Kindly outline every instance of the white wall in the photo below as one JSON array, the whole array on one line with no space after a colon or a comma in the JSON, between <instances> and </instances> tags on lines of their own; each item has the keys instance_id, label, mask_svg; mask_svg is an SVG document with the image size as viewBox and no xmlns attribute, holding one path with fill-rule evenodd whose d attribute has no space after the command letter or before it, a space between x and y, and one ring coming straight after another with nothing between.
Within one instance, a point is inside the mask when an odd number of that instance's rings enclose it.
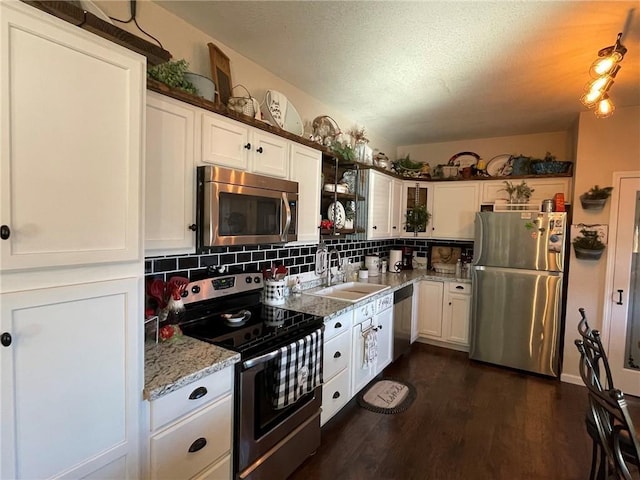
<instances>
[{"instance_id":1,"label":"white wall","mask_svg":"<svg viewBox=\"0 0 640 480\"><path fill-rule=\"evenodd\" d=\"M544 158L547 151L556 156L557 160L574 160L574 153L573 142L570 132L552 132L546 133L464 140L438 143L399 146L397 150L398 159L409 154L412 160L426 162L432 167L441 164L446 164L451 157L457 153L468 151L474 152L487 161L498 155L507 154L521 155L537 158Z\"/></svg>"},{"instance_id":2,"label":"white wall","mask_svg":"<svg viewBox=\"0 0 640 480\"><path fill-rule=\"evenodd\" d=\"M640 170L640 107L617 108L612 117L605 119L597 119L591 111L583 112L579 117L576 168L574 179L573 223L597 224L595 223L610 224L610 200L602 211L587 211L580 207L579 196L597 183L600 187L612 186L613 172ZM577 337L578 307L585 308L591 328L602 329L603 313L612 299L605 290L605 277L607 265L606 252L599 261L577 260L571 248L567 310L564 343L563 380L575 383L582 383L577 369L579 356L573 340ZM602 331L605 342L608 338L608 332Z\"/></svg>"},{"instance_id":3,"label":"white wall","mask_svg":"<svg viewBox=\"0 0 640 480\"><path fill-rule=\"evenodd\" d=\"M334 111L311 95L287 82L235 51L223 43L209 36L158 5L146 0L138 0L137 5L137 21L143 29L160 40L164 48L170 52L175 60L183 58L189 62L191 71L211 78L210 61L207 43L214 43L230 58L232 81L233 85L242 84L250 91L252 96L262 102L267 89L279 91L284 94L297 110L305 124L305 133L310 132L310 124L316 116L329 115L337 122L343 132L355 126L365 127L372 148L376 148L384 152L394 152L397 146L376 132L371 131L355 119L349 118L340 112ZM100 0L95 2L107 15L121 19L129 19L129 1ZM152 43L156 43L140 31L133 22L125 24L113 22L119 27ZM234 93L245 92L240 89L235 89Z\"/></svg>"}]
</instances>

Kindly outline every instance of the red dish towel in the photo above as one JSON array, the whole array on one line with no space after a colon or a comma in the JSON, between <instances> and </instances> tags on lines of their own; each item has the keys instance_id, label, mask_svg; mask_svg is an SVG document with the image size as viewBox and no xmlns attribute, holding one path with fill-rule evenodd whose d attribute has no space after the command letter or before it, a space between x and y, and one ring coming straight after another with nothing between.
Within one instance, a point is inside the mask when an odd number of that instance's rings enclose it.
<instances>
[{"instance_id":1,"label":"red dish towel","mask_svg":"<svg viewBox=\"0 0 640 480\"><path fill-rule=\"evenodd\" d=\"M323 329L320 328L314 332L280 349L280 354L273 364L272 381L272 404L275 409L283 409L295 403L304 395L312 391L323 382L322 371Z\"/></svg>"}]
</instances>

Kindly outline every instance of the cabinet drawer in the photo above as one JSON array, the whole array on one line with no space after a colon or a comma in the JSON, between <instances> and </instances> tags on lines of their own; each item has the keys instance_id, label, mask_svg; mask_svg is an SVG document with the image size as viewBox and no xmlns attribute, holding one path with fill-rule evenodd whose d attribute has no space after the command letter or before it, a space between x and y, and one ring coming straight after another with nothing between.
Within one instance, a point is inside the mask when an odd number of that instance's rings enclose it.
<instances>
[{"instance_id":1,"label":"cabinet drawer","mask_svg":"<svg viewBox=\"0 0 640 480\"><path fill-rule=\"evenodd\" d=\"M154 431L168 423L175 420L193 410L231 391L233 380L233 367L228 367L203 378L198 381L185 386L178 390L151 402L150 406L151 420L151 430Z\"/></svg>"},{"instance_id":2,"label":"cabinet drawer","mask_svg":"<svg viewBox=\"0 0 640 480\"><path fill-rule=\"evenodd\" d=\"M470 295L471 293L471 285L470 283L466 283L448 282L448 291L452 293L465 294Z\"/></svg>"},{"instance_id":3,"label":"cabinet drawer","mask_svg":"<svg viewBox=\"0 0 640 480\"><path fill-rule=\"evenodd\" d=\"M190 478L226 454L230 453L231 438L232 396L230 395L199 411L160 433L152 436L150 441L151 471L152 480L159 479L173 480L179 478ZM197 445L199 440L204 446ZM190 448L197 451L190 452Z\"/></svg>"},{"instance_id":4,"label":"cabinet drawer","mask_svg":"<svg viewBox=\"0 0 640 480\"><path fill-rule=\"evenodd\" d=\"M376 304L376 300L370 302L356 308L354 316L354 326L368 319L371 319L375 314Z\"/></svg>"},{"instance_id":5,"label":"cabinet drawer","mask_svg":"<svg viewBox=\"0 0 640 480\"><path fill-rule=\"evenodd\" d=\"M351 341L349 332L345 332L325 343L324 349L323 370L323 376L325 380L330 380L338 372L348 366L350 354L350 349Z\"/></svg>"},{"instance_id":6,"label":"cabinet drawer","mask_svg":"<svg viewBox=\"0 0 640 480\"><path fill-rule=\"evenodd\" d=\"M209 469L195 477L193 480L227 480L231 479L232 472L231 471L231 457L232 456L228 455L221 460Z\"/></svg>"},{"instance_id":7,"label":"cabinet drawer","mask_svg":"<svg viewBox=\"0 0 640 480\"><path fill-rule=\"evenodd\" d=\"M349 396L350 388L349 383L350 379L349 374L349 369L345 369L328 382L323 385L323 399L321 417L321 426L325 423L336 413L350 400Z\"/></svg>"},{"instance_id":8,"label":"cabinet drawer","mask_svg":"<svg viewBox=\"0 0 640 480\"><path fill-rule=\"evenodd\" d=\"M329 340L346 331L350 331L352 324L352 319L353 315L351 311L342 314L325 322L324 339L325 343Z\"/></svg>"}]
</instances>

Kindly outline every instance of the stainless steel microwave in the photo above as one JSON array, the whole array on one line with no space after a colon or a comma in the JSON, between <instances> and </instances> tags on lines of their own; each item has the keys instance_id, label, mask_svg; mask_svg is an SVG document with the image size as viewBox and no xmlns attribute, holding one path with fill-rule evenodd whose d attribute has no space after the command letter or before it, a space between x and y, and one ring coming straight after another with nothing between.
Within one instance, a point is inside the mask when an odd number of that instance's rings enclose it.
<instances>
[{"instance_id":1,"label":"stainless steel microwave","mask_svg":"<svg viewBox=\"0 0 640 480\"><path fill-rule=\"evenodd\" d=\"M198 194L197 206L199 220L198 224L200 232L198 244L202 247L273 243L284 243L297 240L298 190L298 183L286 180L263 176L250 173L213 166L205 166L197 168Z\"/></svg>"}]
</instances>

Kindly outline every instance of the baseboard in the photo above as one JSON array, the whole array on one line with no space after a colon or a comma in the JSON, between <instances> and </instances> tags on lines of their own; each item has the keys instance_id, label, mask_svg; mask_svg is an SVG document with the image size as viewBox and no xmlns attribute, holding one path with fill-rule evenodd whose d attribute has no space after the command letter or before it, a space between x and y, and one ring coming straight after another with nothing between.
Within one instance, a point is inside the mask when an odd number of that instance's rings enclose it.
<instances>
[{"instance_id":1,"label":"baseboard","mask_svg":"<svg viewBox=\"0 0 640 480\"><path fill-rule=\"evenodd\" d=\"M563 382L577 385L584 386L584 384L581 377L576 375L564 374L565 373L561 374L560 380Z\"/></svg>"},{"instance_id":2,"label":"baseboard","mask_svg":"<svg viewBox=\"0 0 640 480\"><path fill-rule=\"evenodd\" d=\"M464 352L468 352L470 347L466 346L457 344L444 341L437 340L423 337L418 337L417 342L427 344L459 351Z\"/></svg>"}]
</instances>

